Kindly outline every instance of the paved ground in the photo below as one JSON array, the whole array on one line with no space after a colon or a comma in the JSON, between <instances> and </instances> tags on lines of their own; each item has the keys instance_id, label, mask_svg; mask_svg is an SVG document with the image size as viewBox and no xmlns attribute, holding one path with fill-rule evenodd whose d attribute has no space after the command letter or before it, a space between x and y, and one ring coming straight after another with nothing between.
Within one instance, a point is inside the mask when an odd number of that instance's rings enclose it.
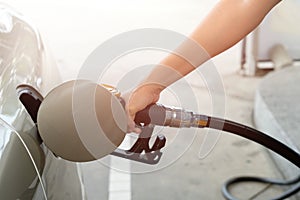
<instances>
[{"instance_id":1,"label":"paved ground","mask_svg":"<svg viewBox=\"0 0 300 200\"><path fill-rule=\"evenodd\" d=\"M283 69L271 73L263 79L257 90L255 103L254 114L255 123L258 128L271 134L271 136L276 138L296 151L299 152L300 147L299 122L300 117L299 110L300 91L298 85L300 78L299 74L300 68L295 62L294 66L289 66ZM276 154L270 153L282 173L287 179L291 179L300 174L299 168L298 168ZM298 194L298 198L300 198L300 194Z\"/></svg>"},{"instance_id":2,"label":"paved ground","mask_svg":"<svg viewBox=\"0 0 300 200\"><path fill-rule=\"evenodd\" d=\"M110 184L112 175L117 173L98 161L81 165L86 191L87 199L135 199L139 200L154 199L222 199L220 191L221 185L225 180L233 176L244 175L253 175L269 177L281 177L263 147L232 135L222 133L212 152L204 158L199 158L200 147L205 138L206 131L200 130L194 140L192 130L184 130L176 141L182 141L182 143L174 143L174 129L163 129L172 147L183 153L178 159L165 168L146 173L134 174L119 171L117 176L123 180L123 185ZM45 38L58 62L64 80L75 78L80 67L89 53L104 41L113 36L132 29L153 27L158 28L165 28L185 34L190 33L197 24L213 5L217 1L200 1L190 0L180 3L175 3L171 0L165 1L154 0L142 2L135 0L131 3L118 0L101 2L91 1L80 2L68 1L23 1L11 0L6 2L15 7L32 20L39 28L43 38ZM226 118L253 126L252 121L252 113L255 90L261 78L249 78L238 75L240 56L240 44L214 59L214 63L224 80L226 105L225 103ZM210 96L203 84L196 75L192 75L189 80L191 84L199 106L198 112L210 113L212 108ZM144 52L142 56L138 54L118 61L120 67L112 72L119 73L125 73L130 69L125 67L128 63L137 66L149 62L155 63L163 56ZM247 199L261 190L265 186L257 185L249 185L244 188L234 189L237 196ZM122 163L123 161L114 160L119 168L131 166L132 171L137 170L135 164ZM174 153L166 148L162 163L166 159L171 158ZM161 100L166 103L172 103L167 95ZM276 195L279 191L275 188L271 192L271 196ZM114 81L116 77L111 75L106 79ZM265 192L259 199L267 199ZM109 195L109 191L115 191L114 195ZM110 163L110 158L106 158L105 162ZM186 145L192 140L192 145ZM216 97L217 101L224 102ZM186 152L180 149L187 148ZM186 137L181 136L186 132ZM122 198L122 193L127 198Z\"/></svg>"},{"instance_id":3,"label":"paved ground","mask_svg":"<svg viewBox=\"0 0 300 200\"><path fill-rule=\"evenodd\" d=\"M261 146L247 140L228 134L222 133L218 142L213 150L207 157L200 159L199 156L200 147L205 135L205 131L201 130L198 134L193 143L183 155L169 166L165 168L153 172L138 174L131 174L131 189L132 199L222 199L220 191L221 186L229 177L244 175L250 175L279 178L281 177L269 157L265 149ZM262 78L249 78L243 77L237 74L233 74L224 77L224 83L226 91L226 118L252 126L252 113L255 88ZM84 165L84 169L86 185L89 185L88 190L93 192L89 194L91 199L97 199L98 195L108 197L107 190L108 190L107 177L108 170L104 165L97 163ZM234 190L237 196L248 199L266 186L261 185L252 184L243 186L246 188L238 188ZM275 188L254 199L267 199L279 193L281 191ZM199 96L207 91L201 87L196 89ZM203 110L207 110L207 101L201 99ZM193 135L187 129L186 141ZM177 131L170 129L165 131L171 134ZM133 172L136 165L132 164ZM165 156L172 156L168 152ZM97 176L91 176L96 172ZM184 147L179 145L178 148Z\"/></svg>"}]
</instances>

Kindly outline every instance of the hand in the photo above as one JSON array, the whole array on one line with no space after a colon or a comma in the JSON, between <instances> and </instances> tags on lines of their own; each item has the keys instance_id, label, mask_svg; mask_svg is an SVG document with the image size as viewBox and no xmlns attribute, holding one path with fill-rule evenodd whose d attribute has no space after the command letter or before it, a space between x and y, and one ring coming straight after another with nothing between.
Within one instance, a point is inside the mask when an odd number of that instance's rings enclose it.
<instances>
[{"instance_id":1,"label":"hand","mask_svg":"<svg viewBox=\"0 0 300 200\"><path fill-rule=\"evenodd\" d=\"M126 104L126 110L128 117L128 126L127 131L130 132L140 133L141 129L137 128L135 125L134 119L137 112L144 109L145 108L149 105L153 103L156 103L159 99L160 92L163 90L163 87L157 84L143 84L132 91L129 95L125 95L124 100L125 98Z\"/></svg>"}]
</instances>

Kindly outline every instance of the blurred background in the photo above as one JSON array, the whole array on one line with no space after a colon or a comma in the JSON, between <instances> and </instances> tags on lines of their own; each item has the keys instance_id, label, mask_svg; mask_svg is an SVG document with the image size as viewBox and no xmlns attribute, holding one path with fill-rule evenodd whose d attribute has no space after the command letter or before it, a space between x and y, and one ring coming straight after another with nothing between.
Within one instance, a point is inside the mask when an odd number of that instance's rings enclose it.
<instances>
[{"instance_id":1,"label":"blurred background","mask_svg":"<svg viewBox=\"0 0 300 200\"><path fill-rule=\"evenodd\" d=\"M189 0L184 2L162 1L140 1L136 0L124 1L119 0L107 1L96 1L91 0L85 1L38 1L34 0L24 1L18 1L10 0L5 2L9 5L15 8L34 23L41 33L44 40L46 40L54 55L62 72L62 76L66 79L73 78L80 67L89 54L99 45L108 39L118 34L135 29L142 28L158 28L167 29L187 35L193 31L194 29L217 1L201 1ZM220 68L224 74L232 73L238 69L240 57L240 45L238 45L220 56L221 62L215 62L223 65Z\"/></svg>"},{"instance_id":2,"label":"blurred background","mask_svg":"<svg viewBox=\"0 0 300 200\"><path fill-rule=\"evenodd\" d=\"M43 39L55 58L63 80L67 80L76 78L78 71L89 54L97 47L105 41L118 34L135 29L144 28L157 28L168 29L186 35L192 32L217 1L193 0L180 1L166 0L116 0L104 1L88 0L82 1L60 0L43 1L33 0L8 0L4 2L19 11L37 27ZM131 174L127 172L116 172L98 163L87 163L78 166L82 171L83 181L87 199L222 199L220 189L223 182L230 177L240 175L258 175L267 177L288 178L295 173L296 168L285 174L288 164L281 160L277 161L262 147L246 140L226 134L222 134L217 144L208 157L200 159L198 155L200 143L204 140L204 136L197 136L184 154L170 166L155 172L143 174ZM295 104L294 109L298 109L299 91L295 86L300 83L299 76L295 77L295 83L284 87L291 93L296 94L294 102L273 102L278 96L266 100L263 96L275 90L271 83L276 82L282 75L274 75L265 80L267 74L276 72L292 74L300 73L297 62L300 58L299 2L290 0L280 3L266 19L257 30L250 34L247 38L225 52L212 59L222 78L224 84L226 105L225 110L225 117L267 131L275 131L269 127L279 126L287 135L280 136L287 139L295 148L299 148L299 137L294 133L289 134L291 129L296 129L289 126L290 119L284 124L278 124L277 112L283 112L277 104ZM236 189L236 194L249 199L267 199L283 191L276 187L263 193L260 197L252 197L265 190L265 186L252 184ZM190 76L196 93L197 100L204 112L209 112L205 101L210 97L206 90L201 84L197 85L197 77ZM255 123L255 116L264 116L264 123ZM298 114L290 120L300 119ZM276 110L272 109L272 105L277 105ZM268 117L274 119L275 115L276 120L270 121ZM141 59L147 59L145 54ZM162 57L157 56L157 62ZM276 90L281 86L278 83ZM292 70L287 72L289 66ZM286 163L280 167L281 162ZM253 114L254 109L258 110Z\"/></svg>"}]
</instances>

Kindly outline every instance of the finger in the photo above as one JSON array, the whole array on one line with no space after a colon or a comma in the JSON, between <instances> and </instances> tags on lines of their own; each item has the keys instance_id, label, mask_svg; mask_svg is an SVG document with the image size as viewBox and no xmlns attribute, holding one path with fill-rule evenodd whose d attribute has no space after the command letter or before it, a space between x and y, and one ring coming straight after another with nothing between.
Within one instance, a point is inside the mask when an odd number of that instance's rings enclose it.
<instances>
[{"instance_id":1,"label":"finger","mask_svg":"<svg viewBox=\"0 0 300 200\"><path fill-rule=\"evenodd\" d=\"M133 131L135 133L140 134L142 131L140 128L136 127L135 127Z\"/></svg>"},{"instance_id":2,"label":"finger","mask_svg":"<svg viewBox=\"0 0 300 200\"><path fill-rule=\"evenodd\" d=\"M139 133L137 134L141 133L141 129L137 127L134 121L129 118L128 119L127 125L128 123L127 132L129 133L134 132L135 133Z\"/></svg>"},{"instance_id":3,"label":"finger","mask_svg":"<svg viewBox=\"0 0 300 200\"><path fill-rule=\"evenodd\" d=\"M138 134L141 133L141 129L135 126L135 127L130 126L129 128L128 126L127 133L132 133L133 132Z\"/></svg>"}]
</instances>

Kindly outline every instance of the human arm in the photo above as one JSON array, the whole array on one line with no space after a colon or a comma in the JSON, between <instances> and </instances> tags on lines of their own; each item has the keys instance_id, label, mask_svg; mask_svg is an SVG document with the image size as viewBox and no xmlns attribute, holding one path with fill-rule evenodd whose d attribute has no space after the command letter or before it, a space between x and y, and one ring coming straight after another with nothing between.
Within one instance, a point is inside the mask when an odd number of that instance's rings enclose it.
<instances>
[{"instance_id":1,"label":"human arm","mask_svg":"<svg viewBox=\"0 0 300 200\"><path fill-rule=\"evenodd\" d=\"M159 94L167 87L182 77L186 75L205 62L209 59L217 55L231 47L243 38L256 27L257 27L267 14L280 0L220 0L203 20L189 37L189 40L196 42L204 52L199 55L192 55L194 51L189 51L189 43L185 42L175 50L175 53L171 53L156 66L147 77L131 94L126 107L131 123L129 126L129 130L137 131L133 127L133 120L136 113L144 108L148 105L159 100Z\"/></svg>"}]
</instances>

